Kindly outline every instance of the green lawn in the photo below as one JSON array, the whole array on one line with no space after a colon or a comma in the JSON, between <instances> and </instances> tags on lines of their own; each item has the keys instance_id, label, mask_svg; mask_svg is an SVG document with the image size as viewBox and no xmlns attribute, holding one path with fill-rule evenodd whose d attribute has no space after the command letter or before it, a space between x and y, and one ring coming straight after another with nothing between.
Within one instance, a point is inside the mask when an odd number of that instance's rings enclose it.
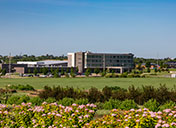
<instances>
[{"instance_id":1,"label":"green lawn","mask_svg":"<svg viewBox=\"0 0 176 128\"><path fill-rule=\"evenodd\" d=\"M128 88L128 86L133 85L134 85L137 87L141 87L141 85L152 85L156 87L159 87L160 84L165 84L170 88L172 88L174 84L175 86L176 84L176 79L174 78L28 78L14 79L10 79L0 78L0 88L10 84L11 85L16 85L21 84L25 85L27 84L31 85L36 89L42 89L45 85L52 86L56 85L55 86L59 85L64 86L72 86L76 88L78 87L79 88L88 89L91 87L96 87L100 89L101 89L105 86L119 86L124 88Z\"/></svg>"}]
</instances>

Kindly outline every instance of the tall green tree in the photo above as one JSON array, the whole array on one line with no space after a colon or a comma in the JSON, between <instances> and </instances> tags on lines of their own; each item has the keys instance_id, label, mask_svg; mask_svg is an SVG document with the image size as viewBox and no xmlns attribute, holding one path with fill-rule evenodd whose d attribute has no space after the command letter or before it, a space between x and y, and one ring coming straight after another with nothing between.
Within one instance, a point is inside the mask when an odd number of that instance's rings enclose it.
<instances>
[{"instance_id":1,"label":"tall green tree","mask_svg":"<svg viewBox=\"0 0 176 128\"><path fill-rule=\"evenodd\" d=\"M88 76L92 73L91 72L89 68L88 69L87 68L85 73L86 77L90 77Z\"/></svg>"},{"instance_id":2,"label":"tall green tree","mask_svg":"<svg viewBox=\"0 0 176 128\"><path fill-rule=\"evenodd\" d=\"M52 66L50 70L52 75L54 75L55 72L53 68L52 69Z\"/></svg>"},{"instance_id":3,"label":"tall green tree","mask_svg":"<svg viewBox=\"0 0 176 128\"><path fill-rule=\"evenodd\" d=\"M6 73L6 69L3 69L2 71L2 75L5 75Z\"/></svg>"},{"instance_id":4,"label":"tall green tree","mask_svg":"<svg viewBox=\"0 0 176 128\"><path fill-rule=\"evenodd\" d=\"M95 74L96 72L96 75L100 73L100 70L97 68L95 68L94 71Z\"/></svg>"},{"instance_id":5,"label":"tall green tree","mask_svg":"<svg viewBox=\"0 0 176 128\"><path fill-rule=\"evenodd\" d=\"M34 75L36 76L38 73L38 71L36 67L34 70Z\"/></svg>"},{"instance_id":6,"label":"tall green tree","mask_svg":"<svg viewBox=\"0 0 176 128\"><path fill-rule=\"evenodd\" d=\"M64 70L62 66L61 71L61 75L64 75Z\"/></svg>"},{"instance_id":7,"label":"tall green tree","mask_svg":"<svg viewBox=\"0 0 176 128\"><path fill-rule=\"evenodd\" d=\"M71 77L75 77L75 72L72 66L71 68L71 72L70 73Z\"/></svg>"},{"instance_id":8,"label":"tall green tree","mask_svg":"<svg viewBox=\"0 0 176 128\"><path fill-rule=\"evenodd\" d=\"M42 71L42 72L45 76L46 74L47 76L48 70L45 66Z\"/></svg>"}]
</instances>

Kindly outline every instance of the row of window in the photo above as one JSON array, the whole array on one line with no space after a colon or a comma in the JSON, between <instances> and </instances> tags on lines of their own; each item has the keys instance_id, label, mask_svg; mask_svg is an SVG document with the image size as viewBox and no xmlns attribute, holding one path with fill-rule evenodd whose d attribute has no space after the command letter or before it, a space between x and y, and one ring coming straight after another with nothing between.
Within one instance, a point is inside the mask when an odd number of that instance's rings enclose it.
<instances>
[{"instance_id":1,"label":"row of window","mask_svg":"<svg viewBox=\"0 0 176 128\"><path fill-rule=\"evenodd\" d=\"M107 55L104 57L109 58L128 58L129 59L134 57L132 56L123 56L111 55ZM101 55L87 55L87 58L103 58L103 56Z\"/></svg>"},{"instance_id":2,"label":"row of window","mask_svg":"<svg viewBox=\"0 0 176 128\"><path fill-rule=\"evenodd\" d=\"M111 67L115 66L113 67L124 66L130 66L130 67L134 65L131 64L106 64L106 66L113 66ZM102 64L87 64L88 67L94 66L93 67L95 66L98 67L96 66L101 67L104 65Z\"/></svg>"},{"instance_id":3,"label":"row of window","mask_svg":"<svg viewBox=\"0 0 176 128\"><path fill-rule=\"evenodd\" d=\"M126 62L131 63L134 61L132 60L106 60L106 62L111 62L109 63L114 62L120 63L118 62L123 63L128 63ZM89 60L88 58L87 62L102 62L102 60Z\"/></svg>"}]
</instances>

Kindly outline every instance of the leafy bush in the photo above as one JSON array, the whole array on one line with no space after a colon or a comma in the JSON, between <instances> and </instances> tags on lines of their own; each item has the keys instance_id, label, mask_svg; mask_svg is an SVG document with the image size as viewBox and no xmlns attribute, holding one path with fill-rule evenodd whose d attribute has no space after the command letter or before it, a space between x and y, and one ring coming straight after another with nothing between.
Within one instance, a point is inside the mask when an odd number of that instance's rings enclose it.
<instances>
[{"instance_id":1,"label":"leafy bush","mask_svg":"<svg viewBox=\"0 0 176 128\"><path fill-rule=\"evenodd\" d=\"M30 100L30 97L25 95L23 96L12 96L8 99L7 104L18 104L16 105L23 103L23 102L26 103Z\"/></svg>"},{"instance_id":2,"label":"leafy bush","mask_svg":"<svg viewBox=\"0 0 176 128\"><path fill-rule=\"evenodd\" d=\"M149 109L150 111L154 111L155 112L159 110L159 104L156 100L150 99L150 100L144 103L144 107Z\"/></svg>"},{"instance_id":3,"label":"leafy bush","mask_svg":"<svg viewBox=\"0 0 176 128\"><path fill-rule=\"evenodd\" d=\"M28 91L29 90L34 91L35 90L34 87L31 86L27 84L28 85L22 85L18 84L20 85L14 85L8 86L8 88L13 89L20 90L24 90Z\"/></svg>"},{"instance_id":4,"label":"leafy bush","mask_svg":"<svg viewBox=\"0 0 176 128\"><path fill-rule=\"evenodd\" d=\"M75 100L74 104L75 103L79 105L84 105L88 104L88 99L83 98L81 99L80 99Z\"/></svg>"},{"instance_id":5,"label":"leafy bush","mask_svg":"<svg viewBox=\"0 0 176 128\"><path fill-rule=\"evenodd\" d=\"M29 101L31 103L33 104L31 105L37 105L38 106L42 104L43 100L41 98L37 97L31 97Z\"/></svg>"},{"instance_id":6,"label":"leafy bush","mask_svg":"<svg viewBox=\"0 0 176 128\"><path fill-rule=\"evenodd\" d=\"M58 104L60 104L64 106L69 106L73 104L74 103L74 99L72 98L63 98L63 99L58 101Z\"/></svg>"},{"instance_id":7,"label":"leafy bush","mask_svg":"<svg viewBox=\"0 0 176 128\"><path fill-rule=\"evenodd\" d=\"M172 101L169 101L159 107L160 110L169 109L173 109L176 105L176 103Z\"/></svg>"},{"instance_id":8,"label":"leafy bush","mask_svg":"<svg viewBox=\"0 0 176 128\"><path fill-rule=\"evenodd\" d=\"M104 100L104 97L101 91L100 92L97 88L93 87L89 89L89 92L87 97L90 103L101 102L105 101Z\"/></svg>"},{"instance_id":9,"label":"leafy bush","mask_svg":"<svg viewBox=\"0 0 176 128\"><path fill-rule=\"evenodd\" d=\"M100 102L96 102L95 104L97 107L97 109L103 109L103 107L104 103Z\"/></svg>"},{"instance_id":10,"label":"leafy bush","mask_svg":"<svg viewBox=\"0 0 176 128\"><path fill-rule=\"evenodd\" d=\"M49 97L49 98L44 101L48 103L52 103L56 102L56 99L55 98Z\"/></svg>"},{"instance_id":11,"label":"leafy bush","mask_svg":"<svg viewBox=\"0 0 176 128\"><path fill-rule=\"evenodd\" d=\"M134 100L126 100L122 102L120 106L120 109L125 110L129 110L133 108L135 109L138 108L136 102L135 104Z\"/></svg>"},{"instance_id":12,"label":"leafy bush","mask_svg":"<svg viewBox=\"0 0 176 128\"><path fill-rule=\"evenodd\" d=\"M112 99L110 99L110 100L105 102L103 106L103 108L109 110L114 109L118 109L121 104L121 101Z\"/></svg>"}]
</instances>

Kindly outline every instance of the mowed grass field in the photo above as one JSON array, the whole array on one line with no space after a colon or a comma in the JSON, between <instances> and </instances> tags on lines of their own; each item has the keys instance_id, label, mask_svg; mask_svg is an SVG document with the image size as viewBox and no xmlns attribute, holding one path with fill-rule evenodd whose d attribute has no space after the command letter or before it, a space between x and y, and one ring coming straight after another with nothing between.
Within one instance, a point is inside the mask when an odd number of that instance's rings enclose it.
<instances>
[{"instance_id":1,"label":"mowed grass field","mask_svg":"<svg viewBox=\"0 0 176 128\"><path fill-rule=\"evenodd\" d=\"M100 78L96 77L98 78L17 78L19 79L0 78L0 88L2 88L8 85L16 85L20 84L24 85L28 84L32 86L36 89L43 89L44 86L57 86L59 85L65 87L67 86L77 88L84 89L88 89L92 87L97 87L95 88L101 89L105 87L106 86L118 86L123 88L127 88L131 85L133 85L136 87L140 87L143 85L152 85L159 88L160 84L167 84L165 85L169 88L173 88L176 83L176 78Z\"/></svg>"}]
</instances>

